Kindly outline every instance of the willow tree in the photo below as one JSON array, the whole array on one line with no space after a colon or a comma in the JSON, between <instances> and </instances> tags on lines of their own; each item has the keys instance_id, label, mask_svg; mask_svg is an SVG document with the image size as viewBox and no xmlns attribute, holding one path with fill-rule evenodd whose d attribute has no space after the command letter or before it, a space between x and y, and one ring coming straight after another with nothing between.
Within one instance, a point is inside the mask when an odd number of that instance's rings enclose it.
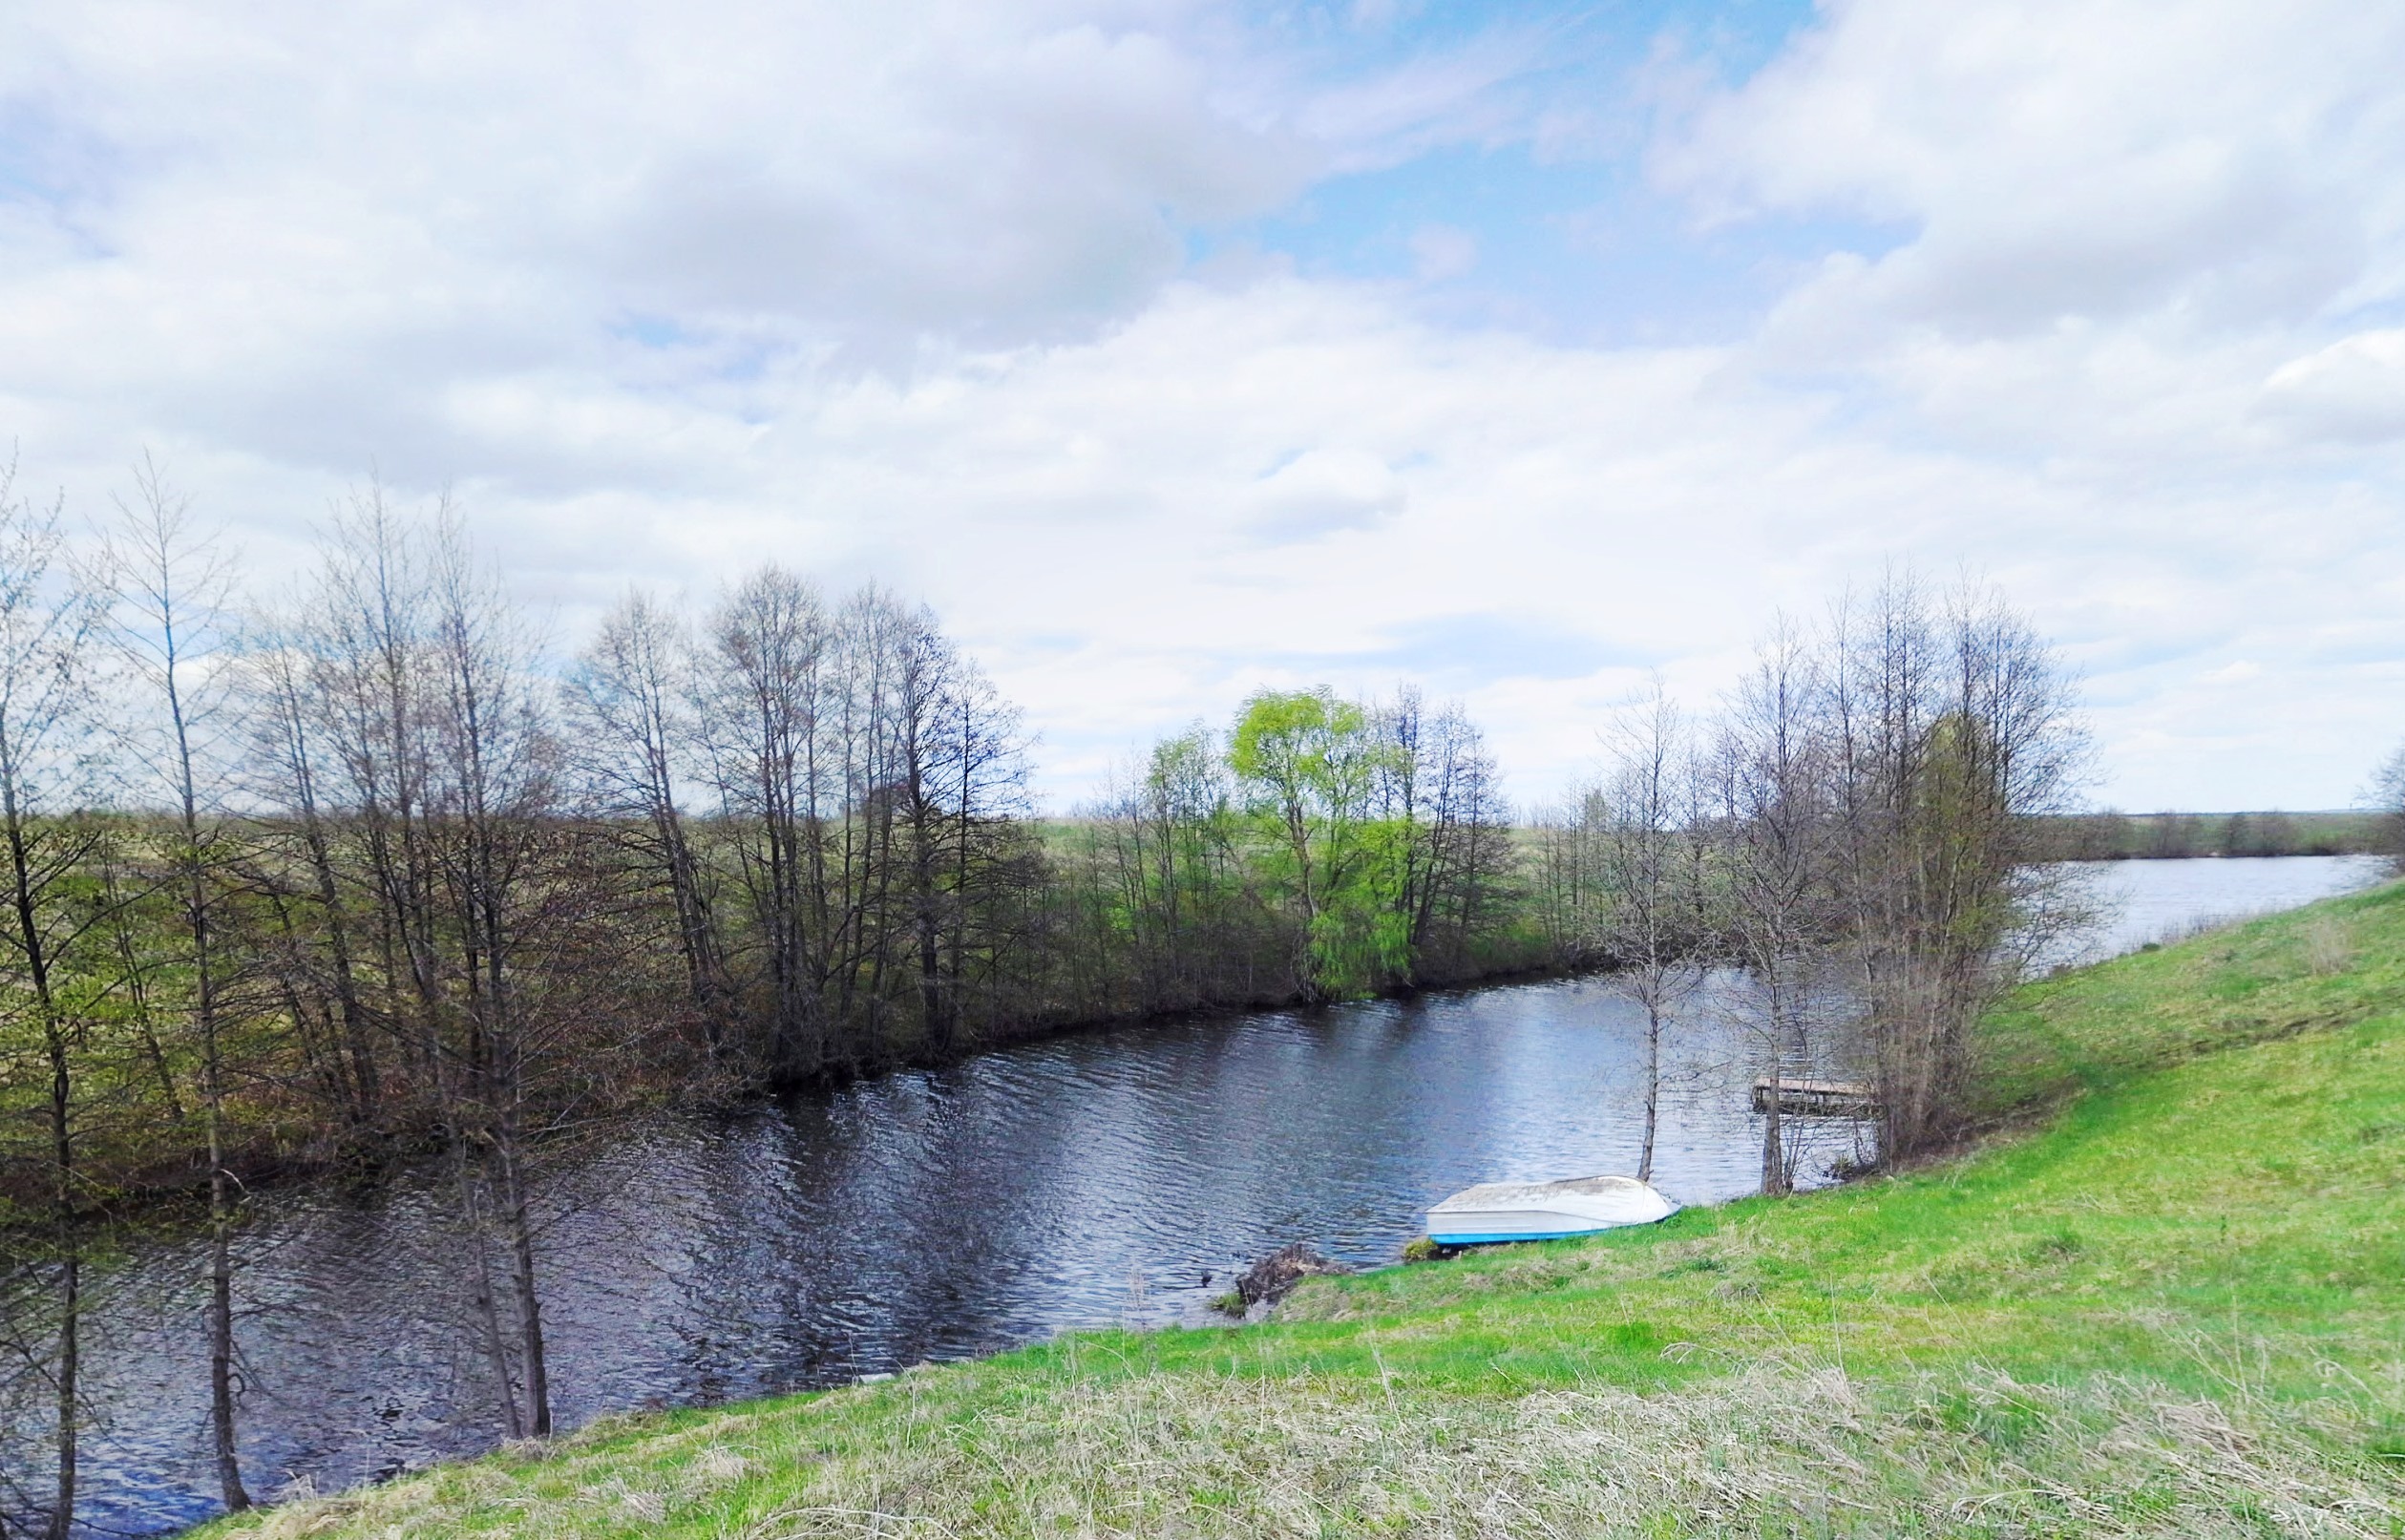
<instances>
[{"instance_id":1,"label":"willow tree","mask_svg":"<svg viewBox=\"0 0 2405 1540\"><path fill-rule=\"evenodd\" d=\"M1370 821L1379 774L1392 757L1366 710L1322 687L1306 691L1255 693L1243 707L1228 743L1228 763L1252 810L1269 829L1279 888L1289 911L1296 983L1306 999L1331 998L1375 985L1407 961L1408 933L1403 918L1377 903L1368 884L1379 850Z\"/></svg>"}]
</instances>

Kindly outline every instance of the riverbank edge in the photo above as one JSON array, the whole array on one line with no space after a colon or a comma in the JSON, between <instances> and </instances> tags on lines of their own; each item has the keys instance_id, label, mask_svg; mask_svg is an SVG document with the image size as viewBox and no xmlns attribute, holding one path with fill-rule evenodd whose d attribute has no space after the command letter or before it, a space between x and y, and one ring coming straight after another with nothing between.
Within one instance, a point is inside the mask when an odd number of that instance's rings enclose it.
<instances>
[{"instance_id":1,"label":"riverbank edge","mask_svg":"<svg viewBox=\"0 0 2405 1540\"><path fill-rule=\"evenodd\" d=\"M726 1092L671 1103L630 1104L606 1115L623 1128L663 1112L733 1117L766 1109L791 1096L906 1072L939 1069L1029 1044L1205 1022L1254 1012L1313 1010L1348 1002L1344 1000L1314 1000L1297 988L1239 1000L1029 1023L945 1055L904 1050L881 1061L829 1065L782 1087L731 1080ZM425 1126L385 1130L355 1143L238 1144L228 1151L227 1168L245 1192L267 1193L297 1188L372 1185L442 1154L441 1130ZM171 1226L197 1218L206 1198L210 1169L204 1146L194 1144L172 1154L137 1162L90 1186L107 1196L90 1204L81 1216L95 1234L108 1227ZM1393 985L1355 999L1403 1001L1466 990L1607 977L1615 970L1608 958L1568 961L1522 955L1465 973ZM26 1192L0 1191L0 1236L46 1232L55 1224L37 1172ZM2008 1120L1990 1113L1973 1123L1952 1150L1968 1149ZM2158 858L2149 854L2081 857L2099 865Z\"/></svg>"},{"instance_id":2,"label":"riverbank edge","mask_svg":"<svg viewBox=\"0 0 2405 1540\"><path fill-rule=\"evenodd\" d=\"M1311 1000L1298 990L1237 1001L1038 1023L946 1054L902 1053L883 1062L831 1066L776 1089L742 1082L731 1094L670 1103L631 1105L609 1115L623 1128L665 1112L705 1116L739 1116L770 1108L787 1098L897 1074L951 1067L998 1052L1051 1041L1202 1023L1258 1012L1320 1010L1364 999L1401 1002L1472 989L1495 988L1607 975L1610 965L1573 966L1551 961L1514 960L1460 976L1394 985L1353 999ZM387 1133L369 1143L327 1149L285 1149L268 1145L238 1146L227 1152L227 1169L246 1194L341 1185L368 1186L442 1154L441 1132L429 1129ZM81 1220L96 1232L108 1227L171 1226L199 1216L207 1197L210 1167L202 1146L134 1169L110 1183L107 1198L82 1211ZM0 1235L47 1234L55 1223L39 1190L0 1194Z\"/></svg>"},{"instance_id":3,"label":"riverbank edge","mask_svg":"<svg viewBox=\"0 0 2405 1540\"><path fill-rule=\"evenodd\" d=\"M2344 1075L2356 1076L2382 1052L2375 1092L2392 1110L2405 1111L2405 1063L2391 1064L2405 1042L2405 884L2393 883L2209 933L2175 946L2088 966L2027 985L1990 1019L1999 1054L1990 1095L1994 1132L1976 1148L1907 1173L1784 1200L1751 1199L1711 1210L1691 1210L1659 1228L1580 1242L1493 1249L1464 1260L1308 1283L1274 1322L1233 1332L1079 1333L960 1365L924 1366L894 1383L766 1399L717 1407L609 1418L547 1446L524 1446L408 1478L390 1487L203 1528L202 1534L400 1535L479 1532L538 1518L542 1534L724 1533L747 1513L756 1519L770 1474L736 1447L755 1445L771 1426L807 1445L806 1475L783 1474L784 1487L855 1476L834 1446L887 1439L917 1453L997 1418L1054 1428L1037 1409L1067 1399L1169 1395L1193 1377L1200 1355L1186 1340L1206 1337L1235 1344L1217 1373L1243 1378L1257 1360L1260 1396L1292 1382L1333 1416L1359 1416L1356 1395L1397 1407L1399 1388L1416 1403L1467 1395L1476 1405L1545 1394L1539 1358L1561 1349L1558 1319L1516 1341L1480 1316L1564 1300L1583 1272L1602 1273L1596 1308L1621 1320L1602 1333L1639 1397L1688 1388L1735 1373L1744 1399L1762 1400L1762 1369L1697 1366L1701 1355L1626 1315L1637 1287L1699 1278L1721 1304L1764 1297L1719 1255L1733 1250L1772 1278L1780 1231L1796 1237L1870 1224L1875 1246L1892 1242L1875 1231L1879 1204L1900 1192L1929 1208L1983 1186L2000 1190L2007 1210L2020 1208L2015 1183L2035 1188L2064 1150L2136 1132L2127 1151L2105 1150L2132 1186L2143 1185L2145 1161L2165 1143L2144 1121L2197 1090L2169 1084L2201 1075L2295 1101L2294 1086L2265 1083L2267 1057L2310 1049L2339 1056ZM2079 1417L2143 1415L2115 1400L2147 1365L2112 1342L2083 1342L2055 1362L2013 1361L2012 1344L1970 1331L2006 1369L1977 1367L1971 1389L1942 1389L1936 1407L1915 1403L1912 1438L1962 1435L2036 1461L2026 1443L2058 1402L2076 1444L2106 1447ZM2405 1460L2405 1406L2350 1412L2345 1386L2323 1385L2309 1414L2284 1403L2270 1424L2249 1411L2288 1394L2267 1359L2230 1406L2201 1401L2226 1435L2266 1448L2280 1417L2301 1416L2305 1433L2281 1445L2282 1460L2337 1462L2331 1469L2362 1488L2342 1502L2375 1505L2392 1518L2405 1511L2394 1461ZM1785 1365L1778 1384L1842 1422L1886 1392L1861 1377L1889 1359L1909 1365L1917 1316L1904 1315L1892 1344L1859 1325L1853 1333L1855 1388L1846 1388L1846 1349L1835 1361L1843 1403L1828 1407L1825 1354ZM2036 1274L2042 1306L2046 1273L2078 1261L2078 1237L2039 1229L2036 1245L1995 1260L2018 1281ZM707 1478L676 1489L701 1505L691 1513L649 1507L665 1463ZM1459 1347L1480 1361L1472 1382L1456 1387L1429 1370L1429 1344ZM1333 1330L1369 1322L1382 1334L1360 1362L1337 1361ZM2328 1323L2306 1322L2310 1361L2327 1370ZM2383 1277L2370 1303L2375 1317L2393 1319L2396 1282ZM2374 1120L2343 1146L2372 1148L2399 1123ZM2061 1532L2082 1532L2081 1497L2066 1492ZM2016 1508L1997 1507L1998 1532L2032 1533ZM2267 1489L2231 1498L2247 1513L2284 1498ZM2225 1214L2216 1256L2243 1255ZM2240 1294L2233 1288L2226 1303L2233 1333L2242 1325ZM2197 1118L2244 1136L2245 1128L2205 1109ZM1318 1436L1326 1430L1285 1426L1283 1437ZM2382 1170L2380 1191L2394 1194L2396 1173ZM2224 1371L2202 1358L2208 1388ZM1065 1474L1041 1465L1030 1468L1046 1481ZM1515 1352L1526 1356L1516 1368L1494 1373ZM1669 1523L1658 1533L1708 1532ZM963 1403L947 1414L939 1403L948 1394ZM1999 1503L2013 1494L2001 1488L1977 1500ZM792 1533L839 1532L802 1523ZM2362 1384L2340 1353L2334 1366ZM1197 1532L1245 1532L1206 1524ZM1016 1532L981 1524L975 1533ZM2149 1532L2183 1532L2176 1522ZM2037 1212L2021 1228L2048 1223Z\"/></svg>"}]
</instances>

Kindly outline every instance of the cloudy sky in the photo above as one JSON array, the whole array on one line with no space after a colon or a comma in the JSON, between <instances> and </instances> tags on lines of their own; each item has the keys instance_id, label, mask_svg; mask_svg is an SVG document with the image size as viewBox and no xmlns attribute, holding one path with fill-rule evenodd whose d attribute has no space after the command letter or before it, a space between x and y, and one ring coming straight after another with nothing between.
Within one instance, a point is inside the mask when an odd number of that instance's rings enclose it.
<instances>
[{"instance_id":1,"label":"cloudy sky","mask_svg":"<svg viewBox=\"0 0 2405 1540\"><path fill-rule=\"evenodd\" d=\"M702 595L761 559L925 597L1028 712L1052 791L1065 802L1163 728L1225 713L1258 683L1421 684L1471 703L1523 798L1549 795L1593 752L1595 725L1652 670L1708 704L1777 609L1805 614L1892 561L1985 573L2032 612L2083 675L2103 761L2098 800L2129 808L2346 805L2405 723L2405 8L2349 0L2164 0L1206 4L1176 0L686 0L681 4L79 4L0 7L0 426L31 481L97 510L145 446L237 536L264 583L290 573L329 499L374 472L409 500L446 486L566 647L630 581Z\"/></svg>"}]
</instances>

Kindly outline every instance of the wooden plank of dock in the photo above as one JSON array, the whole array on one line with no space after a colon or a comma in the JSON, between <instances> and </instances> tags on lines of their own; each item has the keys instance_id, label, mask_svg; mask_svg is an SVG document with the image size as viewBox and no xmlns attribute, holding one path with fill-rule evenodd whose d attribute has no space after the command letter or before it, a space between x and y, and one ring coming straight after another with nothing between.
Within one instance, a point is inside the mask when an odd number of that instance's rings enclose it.
<instances>
[{"instance_id":1,"label":"wooden plank of dock","mask_svg":"<svg viewBox=\"0 0 2405 1540\"><path fill-rule=\"evenodd\" d=\"M1768 1112L1775 1084L1780 1109L1783 1114L1864 1118L1877 1116L1879 1108L1874 1089L1864 1083L1784 1079L1775 1082L1766 1077L1754 1081L1752 1102L1755 1112Z\"/></svg>"}]
</instances>

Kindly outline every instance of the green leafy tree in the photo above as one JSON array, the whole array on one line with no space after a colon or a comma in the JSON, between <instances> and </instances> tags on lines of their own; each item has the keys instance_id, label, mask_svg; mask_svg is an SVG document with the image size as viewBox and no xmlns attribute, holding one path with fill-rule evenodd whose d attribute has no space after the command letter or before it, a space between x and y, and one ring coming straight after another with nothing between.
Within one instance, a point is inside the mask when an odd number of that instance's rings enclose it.
<instances>
[{"instance_id":1,"label":"green leafy tree","mask_svg":"<svg viewBox=\"0 0 2405 1540\"><path fill-rule=\"evenodd\" d=\"M1372 714L1323 687L1306 691L1256 693L1244 705L1229 743L1229 764L1255 817L1262 823L1276 858L1266 863L1294 923L1297 978L1306 997L1332 998L1361 992L1408 970L1409 919L1381 888L1395 864L1394 833L1372 817L1379 778L1394 752L1376 731Z\"/></svg>"}]
</instances>

